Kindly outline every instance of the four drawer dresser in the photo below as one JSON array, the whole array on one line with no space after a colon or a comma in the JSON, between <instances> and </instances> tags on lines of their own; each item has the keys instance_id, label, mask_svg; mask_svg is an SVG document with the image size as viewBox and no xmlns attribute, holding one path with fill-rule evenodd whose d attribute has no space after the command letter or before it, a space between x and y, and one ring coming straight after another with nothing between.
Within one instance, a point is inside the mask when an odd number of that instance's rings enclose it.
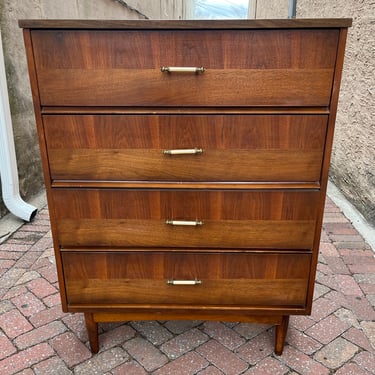
<instances>
[{"instance_id":1,"label":"four drawer dresser","mask_svg":"<svg viewBox=\"0 0 375 375\"><path fill-rule=\"evenodd\" d=\"M108 321L187 319L255 322L275 325L275 353L282 354L290 314L309 314L311 310L323 212L347 30L351 23L350 19L293 20L189 21L129 21L21 20L23 30L43 164L63 311L84 313L92 352L99 351L98 323Z\"/></svg>"}]
</instances>

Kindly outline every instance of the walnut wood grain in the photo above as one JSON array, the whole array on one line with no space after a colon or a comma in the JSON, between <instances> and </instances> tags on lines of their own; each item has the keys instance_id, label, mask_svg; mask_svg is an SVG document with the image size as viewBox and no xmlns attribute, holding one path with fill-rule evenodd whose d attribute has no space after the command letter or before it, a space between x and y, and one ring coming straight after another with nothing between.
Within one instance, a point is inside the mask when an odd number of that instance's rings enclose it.
<instances>
[{"instance_id":1,"label":"walnut wood grain","mask_svg":"<svg viewBox=\"0 0 375 375\"><path fill-rule=\"evenodd\" d=\"M211 115L181 116L172 115L156 116L87 115L81 116L48 115L43 116L52 180L70 180L187 181L299 181L311 182L320 180L322 158L326 131L327 116L274 115L234 116ZM202 147L204 152L199 155L187 155L171 156L162 154L164 149L190 149Z\"/></svg>"},{"instance_id":2,"label":"walnut wood grain","mask_svg":"<svg viewBox=\"0 0 375 375\"><path fill-rule=\"evenodd\" d=\"M280 30L276 31L256 30L250 32L239 30L203 31L182 31L178 33L171 31L121 31L114 33L99 31L32 31L35 48L35 61L40 87L40 98L42 105L89 106L241 106L257 105L266 106L271 104L279 106L324 106L329 104L335 61L338 30ZM159 71L162 66L205 66L205 74L170 74Z\"/></svg>"},{"instance_id":3,"label":"walnut wood grain","mask_svg":"<svg viewBox=\"0 0 375 375\"><path fill-rule=\"evenodd\" d=\"M76 304L109 304L113 301L117 304L173 304L198 305L202 306L211 304L222 305L267 306L281 305L304 306L306 298L306 290L311 254L226 254L203 253L198 254L184 253L113 253L109 251L105 253L65 252L62 255L65 273L68 303ZM171 279L201 280L200 285L170 285L166 282Z\"/></svg>"},{"instance_id":4,"label":"walnut wood grain","mask_svg":"<svg viewBox=\"0 0 375 375\"><path fill-rule=\"evenodd\" d=\"M312 249L315 227L316 205L320 198L319 192L272 192L190 191L98 190L54 189L53 194L54 213L57 220L57 232L62 246L104 246L147 247L151 246L180 247L186 246L201 248L209 247L226 248L236 247L241 248L306 249ZM166 220L203 220L203 225L198 227L166 225Z\"/></svg>"}]
</instances>

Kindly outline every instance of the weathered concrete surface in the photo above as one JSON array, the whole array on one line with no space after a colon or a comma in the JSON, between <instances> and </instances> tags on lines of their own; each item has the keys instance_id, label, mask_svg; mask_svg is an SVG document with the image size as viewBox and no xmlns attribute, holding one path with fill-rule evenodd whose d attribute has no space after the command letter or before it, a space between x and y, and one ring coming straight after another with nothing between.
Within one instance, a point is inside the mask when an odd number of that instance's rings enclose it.
<instances>
[{"instance_id":1,"label":"weathered concrete surface","mask_svg":"<svg viewBox=\"0 0 375 375\"><path fill-rule=\"evenodd\" d=\"M0 0L0 27L2 35L9 94L19 175L21 195L27 199L43 189L43 178L36 131L34 115L23 41L22 31L18 26L18 20L35 18L40 19L112 19L181 18L188 15L190 0L144 0L140 1L134 0L127 1L117 0L98 0L94 1L86 0L32 0L28 1L20 0ZM1 200L1 188L0 191L0 218L7 212Z\"/></svg>"},{"instance_id":2,"label":"weathered concrete surface","mask_svg":"<svg viewBox=\"0 0 375 375\"><path fill-rule=\"evenodd\" d=\"M255 9L256 19L270 19L287 18L289 9L289 0L249 0L249 8Z\"/></svg>"},{"instance_id":3,"label":"weathered concrete surface","mask_svg":"<svg viewBox=\"0 0 375 375\"><path fill-rule=\"evenodd\" d=\"M330 174L331 178L347 198L364 216L369 223L375 226L375 77L375 0L297 0L297 18L353 18L353 27L349 29L342 83L341 88ZM286 18L289 1L274 0L270 3L266 0L257 0L257 18Z\"/></svg>"},{"instance_id":4,"label":"weathered concrete surface","mask_svg":"<svg viewBox=\"0 0 375 375\"><path fill-rule=\"evenodd\" d=\"M331 166L331 178L348 199L352 202L371 224L375 226L375 86L375 0L333 0L329 1L321 0L297 0L297 17L311 18L322 17L353 17L353 26L349 30L340 97L336 124L336 128Z\"/></svg>"}]
</instances>

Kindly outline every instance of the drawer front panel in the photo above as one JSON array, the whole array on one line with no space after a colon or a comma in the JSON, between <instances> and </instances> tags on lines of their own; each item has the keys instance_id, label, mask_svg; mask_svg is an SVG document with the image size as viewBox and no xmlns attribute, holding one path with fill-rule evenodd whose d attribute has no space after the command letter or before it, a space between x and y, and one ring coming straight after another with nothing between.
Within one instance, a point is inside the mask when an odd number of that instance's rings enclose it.
<instances>
[{"instance_id":1,"label":"drawer front panel","mask_svg":"<svg viewBox=\"0 0 375 375\"><path fill-rule=\"evenodd\" d=\"M51 192L60 246L77 246L162 247L232 248L283 249L311 249L313 245L318 203L320 199L320 191L295 192L277 191L236 191L130 190L95 190L55 189Z\"/></svg>"},{"instance_id":2,"label":"drawer front panel","mask_svg":"<svg viewBox=\"0 0 375 375\"><path fill-rule=\"evenodd\" d=\"M86 106L246 106L250 105L297 106L327 106L330 98L339 32L334 29L314 30L184 30L105 31L63 30L32 30L32 39L41 100L41 105ZM205 73L163 73L160 67L205 67Z\"/></svg>"},{"instance_id":3,"label":"drawer front panel","mask_svg":"<svg viewBox=\"0 0 375 375\"><path fill-rule=\"evenodd\" d=\"M163 116L85 115L47 115L43 117L52 179L90 180L161 181L299 181L312 182L319 181L320 177L327 122L327 115L303 115L188 115L184 116L168 115ZM188 154L169 155L162 152L170 150L177 150ZM196 154L188 153L196 149Z\"/></svg>"},{"instance_id":4,"label":"drawer front panel","mask_svg":"<svg viewBox=\"0 0 375 375\"><path fill-rule=\"evenodd\" d=\"M172 304L219 305L268 306L301 306L305 305L311 254L270 254L206 253L194 254L190 253L116 252L99 253L85 252L63 252L62 256L68 304L80 305L91 304ZM171 285L172 280L178 285Z\"/></svg>"}]
</instances>

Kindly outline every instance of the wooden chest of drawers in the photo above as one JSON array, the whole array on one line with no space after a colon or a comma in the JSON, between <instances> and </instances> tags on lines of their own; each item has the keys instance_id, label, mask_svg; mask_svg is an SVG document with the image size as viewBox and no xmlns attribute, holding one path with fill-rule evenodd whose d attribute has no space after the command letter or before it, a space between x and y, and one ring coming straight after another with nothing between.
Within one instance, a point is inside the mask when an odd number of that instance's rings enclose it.
<instances>
[{"instance_id":1,"label":"wooden chest of drawers","mask_svg":"<svg viewBox=\"0 0 375 375\"><path fill-rule=\"evenodd\" d=\"M137 319L209 319L276 324L275 352L281 355L290 314L310 314L334 126L347 29L352 21L343 20L222 21L19 21L23 28L49 205L63 310L73 312L84 312L92 350L98 352L97 322Z\"/></svg>"}]
</instances>

